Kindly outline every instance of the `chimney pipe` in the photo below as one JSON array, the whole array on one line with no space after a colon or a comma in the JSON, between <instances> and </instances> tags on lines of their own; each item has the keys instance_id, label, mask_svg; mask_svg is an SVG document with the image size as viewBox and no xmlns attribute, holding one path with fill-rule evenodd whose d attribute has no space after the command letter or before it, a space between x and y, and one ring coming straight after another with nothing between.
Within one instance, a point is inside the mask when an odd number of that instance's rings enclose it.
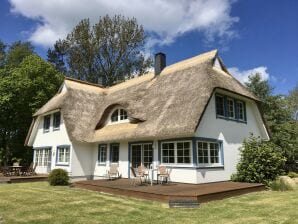
<instances>
[{"instance_id":1,"label":"chimney pipe","mask_svg":"<svg viewBox=\"0 0 298 224\"><path fill-rule=\"evenodd\" d=\"M166 55L164 53L160 52L155 54L155 62L154 64L155 76L159 75L166 66Z\"/></svg>"}]
</instances>

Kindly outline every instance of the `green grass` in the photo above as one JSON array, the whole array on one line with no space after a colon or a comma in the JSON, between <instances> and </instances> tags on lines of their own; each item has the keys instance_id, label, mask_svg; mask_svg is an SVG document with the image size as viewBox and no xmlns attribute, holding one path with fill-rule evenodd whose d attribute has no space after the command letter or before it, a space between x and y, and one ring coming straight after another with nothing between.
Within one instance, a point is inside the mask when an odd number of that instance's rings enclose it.
<instances>
[{"instance_id":1,"label":"green grass","mask_svg":"<svg viewBox=\"0 0 298 224\"><path fill-rule=\"evenodd\" d=\"M97 223L136 223L140 224L151 223L168 223L172 224L179 223L187 224L196 223L259 223L298 223L298 190L283 192L278 192L268 191L248 194L237 197L227 199L203 204L198 209L169 209L167 205L161 203L115 196L84 190L65 187L51 187L45 182L39 182L35 183L26 183L20 184L0 185L0 224L2 218L5 224L14 223L86 223L90 224Z\"/></svg>"}]
</instances>

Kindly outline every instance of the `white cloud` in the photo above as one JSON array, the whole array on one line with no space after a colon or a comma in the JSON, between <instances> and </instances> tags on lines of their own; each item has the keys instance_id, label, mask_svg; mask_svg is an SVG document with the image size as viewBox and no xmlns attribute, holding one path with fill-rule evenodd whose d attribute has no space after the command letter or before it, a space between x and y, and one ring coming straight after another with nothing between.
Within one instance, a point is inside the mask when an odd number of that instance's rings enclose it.
<instances>
[{"instance_id":1,"label":"white cloud","mask_svg":"<svg viewBox=\"0 0 298 224\"><path fill-rule=\"evenodd\" d=\"M267 67L263 66L262 66L247 70L239 70L239 68L235 67L228 68L229 72L236 78L241 82L243 83L248 81L248 77L252 74L259 73L263 81L264 80L268 80L270 76L268 72L267 71Z\"/></svg>"},{"instance_id":2,"label":"white cloud","mask_svg":"<svg viewBox=\"0 0 298 224\"><path fill-rule=\"evenodd\" d=\"M64 38L69 31L83 18L90 18L91 22L96 22L100 16L119 14L129 17L135 17L139 23L144 25L145 30L153 34L154 37L151 41L151 45L160 44L168 44L172 42L179 36L194 30L199 31L204 33L208 41L212 41L215 37L224 38L231 38L237 34L231 28L234 23L238 21L239 18L230 16L231 6L234 0L138 0L10 0L12 12L34 20L38 22L36 29L31 34L30 39L33 43L45 46L51 46L58 38Z\"/></svg>"}]
</instances>

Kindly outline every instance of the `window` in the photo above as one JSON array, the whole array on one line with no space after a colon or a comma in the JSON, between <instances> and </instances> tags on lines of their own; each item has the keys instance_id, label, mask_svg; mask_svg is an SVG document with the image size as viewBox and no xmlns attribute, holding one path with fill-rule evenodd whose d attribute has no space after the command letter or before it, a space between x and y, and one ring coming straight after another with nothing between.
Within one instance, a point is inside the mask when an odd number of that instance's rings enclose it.
<instances>
[{"instance_id":1,"label":"window","mask_svg":"<svg viewBox=\"0 0 298 224\"><path fill-rule=\"evenodd\" d=\"M241 101L237 101L236 104L237 112L239 121L240 120L245 120L244 111L244 103Z\"/></svg>"},{"instance_id":2,"label":"window","mask_svg":"<svg viewBox=\"0 0 298 224\"><path fill-rule=\"evenodd\" d=\"M246 117L245 102L229 97L217 94L215 96L216 116L218 118L220 118L242 122L246 122Z\"/></svg>"},{"instance_id":3,"label":"window","mask_svg":"<svg viewBox=\"0 0 298 224\"><path fill-rule=\"evenodd\" d=\"M53 130L59 130L60 126L61 115L60 112L56 112L55 114L54 112L53 119Z\"/></svg>"},{"instance_id":4,"label":"window","mask_svg":"<svg viewBox=\"0 0 298 224\"><path fill-rule=\"evenodd\" d=\"M177 142L166 142L162 143L161 148L162 146L162 163L170 163L183 164L187 164L191 163L191 142L189 141L181 141Z\"/></svg>"},{"instance_id":5,"label":"window","mask_svg":"<svg viewBox=\"0 0 298 224\"><path fill-rule=\"evenodd\" d=\"M44 133L49 132L50 128L50 125L51 115L46 115L48 116L44 116L44 118L43 129Z\"/></svg>"},{"instance_id":6,"label":"window","mask_svg":"<svg viewBox=\"0 0 298 224\"><path fill-rule=\"evenodd\" d=\"M128 120L128 116L126 111L123 109L117 109L112 113L111 118L111 123L117 123L119 122Z\"/></svg>"},{"instance_id":7,"label":"window","mask_svg":"<svg viewBox=\"0 0 298 224\"><path fill-rule=\"evenodd\" d=\"M220 116L224 116L224 100L223 96L217 95L216 98L216 114Z\"/></svg>"},{"instance_id":8,"label":"window","mask_svg":"<svg viewBox=\"0 0 298 224\"><path fill-rule=\"evenodd\" d=\"M47 167L50 166L51 162L51 149L49 148L43 148L41 149L35 149L35 158L34 156L35 160L34 163L38 166L43 166Z\"/></svg>"},{"instance_id":9,"label":"window","mask_svg":"<svg viewBox=\"0 0 298 224\"><path fill-rule=\"evenodd\" d=\"M110 147L110 157L111 157L110 159L112 163L116 163L119 162L119 144L111 144Z\"/></svg>"},{"instance_id":10,"label":"window","mask_svg":"<svg viewBox=\"0 0 298 224\"><path fill-rule=\"evenodd\" d=\"M235 118L235 112L234 103L234 99L230 98L227 98L227 117L230 118Z\"/></svg>"},{"instance_id":11,"label":"window","mask_svg":"<svg viewBox=\"0 0 298 224\"><path fill-rule=\"evenodd\" d=\"M57 159L57 164L60 165L69 165L70 159L70 147L68 146L58 146L57 149L57 155L56 153Z\"/></svg>"},{"instance_id":12,"label":"window","mask_svg":"<svg viewBox=\"0 0 298 224\"><path fill-rule=\"evenodd\" d=\"M105 164L107 159L107 145L99 145L98 152L98 163L101 164Z\"/></svg>"},{"instance_id":13,"label":"window","mask_svg":"<svg viewBox=\"0 0 298 224\"><path fill-rule=\"evenodd\" d=\"M220 143L218 142L211 142L199 141L197 142L197 146L198 154L197 152L198 158L198 164L203 165L211 166L214 165L223 165L221 161L221 156Z\"/></svg>"}]
</instances>

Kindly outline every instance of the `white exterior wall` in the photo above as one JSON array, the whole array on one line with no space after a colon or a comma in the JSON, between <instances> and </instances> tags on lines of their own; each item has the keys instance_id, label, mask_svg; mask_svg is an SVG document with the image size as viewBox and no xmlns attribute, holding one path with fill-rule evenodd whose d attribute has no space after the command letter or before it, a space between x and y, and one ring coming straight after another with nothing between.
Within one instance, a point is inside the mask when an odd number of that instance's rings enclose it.
<instances>
[{"instance_id":1,"label":"white exterior wall","mask_svg":"<svg viewBox=\"0 0 298 224\"><path fill-rule=\"evenodd\" d=\"M246 105L246 109L247 123L242 123L234 121L216 118L215 95L213 95L208 105L198 128L195 134L196 137L208 138L221 140L223 145L224 168L206 168L197 170L197 183L203 183L230 180L231 174L236 173L236 166L239 160L240 155L239 150L244 139L249 137L251 133L255 136L259 136L264 139L268 139L268 135L255 102L248 100L237 95L220 91L221 94L227 95L237 99L245 101Z\"/></svg>"},{"instance_id":2,"label":"white exterior wall","mask_svg":"<svg viewBox=\"0 0 298 224\"><path fill-rule=\"evenodd\" d=\"M224 166L219 168L198 168L197 164L175 165L164 164L171 170L171 181L189 183L203 183L229 180L232 173L236 173L236 167L239 157L239 149L244 139L248 137L252 133L256 136L260 136L265 139L269 138L256 105L253 101L222 91L218 91L221 93L246 102L246 109L247 123L242 123L216 118L215 103L215 96L213 95L209 102L198 128L195 133L194 137L214 139L222 141ZM37 118L37 130L33 133L35 137L33 141L33 148L52 147L51 169L62 168L68 171L72 177L79 178L92 178L96 179L105 177L110 165L110 146L111 142L105 142L107 145L107 160L106 164L98 164L98 143L91 144L87 143L71 142L67 133L62 116L61 119L60 130L54 131L52 125L53 116L51 116L51 124L49 133L43 133L43 117ZM123 141L112 143L119 143L119 172L123 178L128 178L130 173L129 168L129 144L134 142ZM69 166L60 166L56 165L56 151L58 145L70 145L70 162ZM153 139L153 160L154 168L159 164L158 157L158 141L162 139ZM46 167L37 167L37 173L45 173L49 172ZM156 170L154 173L154 179L156 179ZM140 139L138 142L141 143Z\"/></svg>"},{"instance_id":3,"label":"white exterior wall","mask_svg":"<svg viewBox=\"0 0 298 224\"><path fill-rule=\"evenodd\" d=\"M62 117L61 115L60 129L58 130L53 131L53 116L51 116L50 128L49 132L45 133L43 131L43 117L39 117L37 121L35 122L38 122L36 133L33 143L33 149L36 148L51 147L51 170L56 168L60 168L64 169L69 172L71 172L71 164L68 166L62 166L56 165L56 154L57 146L62 145L69 145L70 147L70 159L72 156L72 144L68 136L64 122ZM36 168L36 172L39 173L48 173L50 170L47 169L47 167L37 166Z\"/></svg>"}]
</instances>

